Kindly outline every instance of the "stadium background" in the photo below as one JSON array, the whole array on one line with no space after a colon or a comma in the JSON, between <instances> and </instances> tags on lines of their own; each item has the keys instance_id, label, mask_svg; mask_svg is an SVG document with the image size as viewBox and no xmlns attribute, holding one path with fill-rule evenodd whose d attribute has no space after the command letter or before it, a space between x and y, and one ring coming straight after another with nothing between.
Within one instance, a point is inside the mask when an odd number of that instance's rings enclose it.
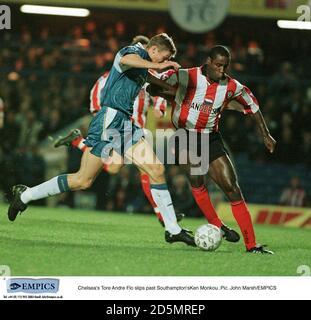
<instances>
[{"instance_id":1,"label":"stadium background","mask_svg":"<svg viewBox=\"0 0 311 320\"><path fill-rule=\"evenodd\" d=\"M262 9L253 10L235 1L231 2L230 13L220 26L208 32L197 34L186 32L175 24L167 11L167 1L89 1L88 6L95 3L88 18L29 15L20 12L18 4L10 4L12 16L12 30L0 31L1 47L0 57L1 89L0 95L5 105L5 124L1 131L1 183L0 187L4 194L17 182L34 186L60 170L72 172L79 167L80 152L76 150L53 150L48 137L57 135L77 125L86 131L89 119L77 120L87 115L89 102L89 90L102 71L110 69L114 55L119 48L127 44L135 34L144 34L148 36L164 31L173 36L178 48L177 60L184 68L203 64L207 49L215 44L226 44L232 51L233 60L230 73L240 81L247 84L258 98L261 108L272 134L278 142L275 154L269 156L257 135L251 120L235 112L226 112L221 121L223 135L233 155L245 197L249 203L268 204L279 204L282 192L290 184L291 177L298 176L302 187L310 196L311 184L311 131L310 127L311 111L311 81L309 31L278 29L275 18L263 18L274 12L279 16L297 15L294 9L284 7L285 1L266 1ZM113 211L138 212L152 212L139 186L138 172L132 166L123 168L120 174L113 177L103 173L90 192L72 194L50 200L49 205L90 208ZM176 166L168 166L167 177L177 211L193 216L200 216L199 210L195 204L185 178ZM166 119L157 120L150 117L148 127L152 129L156 127L165 128L170 127L169 112ZM215 204L224 199L221 193L208 181ZM55 3L69 4L73 1L51 1ZM311 203L306 197L302 205L307 206ZM84 1L75 1L81 6Z\"/></svg>"},{"instance_id":2,"label":"stadium background","mask_svg":"<svg viewBox=\"0 0 311 320\"><path fill-rule=\"evenodd\" d=\"M203 64L207 49L216 44L228 45L232 52L231 75L250 87L260 102L260 106L273 137L277 140L277 148L273 155L268 154L258 136L251 120L239 113L228 111L222 117L221 130L235 163L243 192L252 212L254 222L261 224L272 224L271 229L257 229L269 239L272 234L282 240L282 247L297 248L310 237L309 230L295 229L299 227L309 229L311 225L310 205L311 183L311 58L310 31L279 29L275 23L278 18L297 19L296 7L306 1L259 0L251 1L231 1L228 15L217 28L203 33L192 33L181 29L173 21L167 9L168 1L145 1L48 1L51 4L74 5L89 8L91 13L88 18L30 15L20 13L20 1L5 1L11 8L11 30L0 30L0 95L5 107L4 123L0 131L0 194L1 220L5 221L6 197L12 185L22 183L30 186L35 185L61 172L73 172L78 168L81 154L79 150L53 147L50 137L56 137L77 126L85 133L88 126L89 91L100 74L111 67L114 55L119 48L129 43L133 36L139 34L151 36L160 32L166 32L174 37L178 50L177 60L184 68ZM84 246L96 243L94 234L89 238L80 230L73 230L79 225L71 224L73 229L66 239L61 231L50 226L50 217L55 216L55 224L70 221L64 213L69 208L75 208L76 218L88 225L88 218L77 209L85 209L100 227L105 223L111 223L114 238L118 239L117 221L122 221L134 230L142 221L142 228L147 225L146 215L152 216L152 210L141 190L138 172L131 166L126 166L118 175L110 176L103 171L90 191L71 193L32 204L58 208L53 210L47 209L47 216L39 214L46 209L34 208L24 221L33 227L34 238L45 238L52 228L52 236L59 237L62 244L81 237ZM166 176L177 212L183 212L189 217L200 217L203 224L202 215L194 202L188 183L177 166L167 166ZM18 258L25 259L22 250L16 258L16 273L30 274L151 274L134 266L125 271L112 261L109 269L90 270L90 266L67 270L54 264L52 272L45 272L50 265L41 258L42 268L35 269L31 260L28 269L19 265ZM286 270L281 260L273 267L269 264L263 265L254 273L252 269L240 268L241 257L236 257L236 270L232 265L219 267L223 263L219 255L209 273L220 274L293 274L293 268ZM206 181L214 202L225 221L234 221L222 194L210 181ZM7 244L7 256L11 262L11 251L16 243L25 244L22 240L12 240L11 232L18 230L28 238L28 229L23 229L23 225L14 228L3 222L1 231ZM286 204L284 190L291 187L294 182L302 200L298 206L279 206ZM286 252L292 259L287 267L299 262L306 263L303 256L310 262L309 247L300 252ZM157 120L149 114L148 125L149 129L170 127L169 110L165 119ZM188 269L161 269L165 264L152 274L189 274ZM136 217L131 220L125 220L125 213L145 213L141 221ZM121 256L136 252L117 246ZM106 220L93 216L92 209L99 210ZM205 274L199 263L197 270L194 265L193 274ZM60 249L58 261L68 254L65 249ZM33 213L41 221L34 225L31 217ZM282 231L279 225L295 227ZM69 266L71 262L65 258L62 264ZM122 215L106 212L123 211ZM27 3L42 3L47 1L29 1ZM144 238L150 234L143 229ZM154 264L155 257L148 257ZM98 231L98 240L103 235Z\"/></svg>"}]
</instances>

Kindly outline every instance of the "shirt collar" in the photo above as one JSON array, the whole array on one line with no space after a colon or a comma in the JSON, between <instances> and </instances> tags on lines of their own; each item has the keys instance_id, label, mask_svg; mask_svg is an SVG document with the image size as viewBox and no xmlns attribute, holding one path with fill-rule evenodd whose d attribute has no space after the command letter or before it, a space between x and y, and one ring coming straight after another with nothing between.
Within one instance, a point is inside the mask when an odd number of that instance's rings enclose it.
<instances>
[{"instance_id":1,"label":"shirt collar","mask_svg":"<svg viewBox=\"0 0 311 320\"><path fill-rule=\"evenodd\" d=\"M142 45L139 41L136 45L143 49L145 49L143 45Z\"/></svg>"}]
</instances>

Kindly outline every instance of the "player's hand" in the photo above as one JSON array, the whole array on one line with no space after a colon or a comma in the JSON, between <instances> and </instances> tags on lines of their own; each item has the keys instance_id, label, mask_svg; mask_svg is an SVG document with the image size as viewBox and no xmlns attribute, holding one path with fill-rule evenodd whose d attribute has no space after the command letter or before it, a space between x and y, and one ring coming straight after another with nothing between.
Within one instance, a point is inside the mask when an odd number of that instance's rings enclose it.
<instances>
[{"instance_id":1,"label":"player's hand","mask_svg":"<svg viewBox=\"0 0 311 320\"><path fill-rule=\"evenodd\" d=\"M273 153L276 145L276 142L274 138L269 134L268 134L263 137L263 140L266 147L269 151L271 153Z\"/></svg>"},{"instance_id":2,"label":"player's hand","mask_svg":"<svg viewBox=\"0 0 311 320\"><path fill-rule=\"evenodd\" d=\"M173 100L175 98L176 92L177 89L174 87L169 88L171 89L166 90L154 84L150 84L146 87L146 91L152 96L158 96L163 98L169 101Z\"/></svg>"},{"instance_id":3,"label":"player's hand","mask_svg":"<svg viewBox=\"0 0 311 320\"><path fill-rule=\"evenodd\" d=\"M156 119L162 118L164 115L165 114L161 111L157 109L153 109L153 115L154 115Z\"/></svg>"},{"instance_id":4,"label":"player's hand","mask_svg":"<svg viewBox=\"0 0 311 320\"><path fill-rule=\"evenodd\" d=\"M168 69L172 69L172 68L176 70L177 71L181 67L177 62L171 61L165 61L163 62L158 64L158 68L156 69L163 70Z\"/></svg>"}]
</instances>

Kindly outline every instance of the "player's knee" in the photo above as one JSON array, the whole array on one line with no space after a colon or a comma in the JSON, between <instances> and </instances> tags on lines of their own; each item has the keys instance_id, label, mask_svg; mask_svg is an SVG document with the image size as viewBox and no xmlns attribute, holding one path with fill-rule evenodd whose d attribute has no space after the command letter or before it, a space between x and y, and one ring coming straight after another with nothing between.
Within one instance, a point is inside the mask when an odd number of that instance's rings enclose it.
<instances>
[{"instance_id":1,"label":"player's knee","mask_svg":"<svg viewBox=\"0 0 311 320\"><path fill-rule=\"evenodd\" d=\"M237 182L235 181L233 181L226 184L224 190L226 194L229 199L229 200L233 201L237 201L241 199L242 198L241 191L241 190Z\"/></svg>"},{"instance_id":2,"label":"player's knee","mask_svg":"<svg viewBox=\"0 0 311 320\"><path fill-rule=\"evenodd\" d=\"M93 183L93 179L89 178L80 178L79 181L79 189L81 190L85 190L89 189L92 185Z\"/></svg>"}]
</instances>

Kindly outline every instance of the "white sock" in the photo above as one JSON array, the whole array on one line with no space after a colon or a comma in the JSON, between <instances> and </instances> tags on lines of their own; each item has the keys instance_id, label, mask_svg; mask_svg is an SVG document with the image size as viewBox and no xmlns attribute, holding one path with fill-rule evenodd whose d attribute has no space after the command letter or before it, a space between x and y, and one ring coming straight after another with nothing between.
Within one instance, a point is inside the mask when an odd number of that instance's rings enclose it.
<instances>
[{"instance_id":1,"label":"white sock","mask_svg":"<svg viewBox=\"0 0 311 320\"><path fill-rule=\"evenodd\" d=\"M172 234L176 234L180 233L182 229L181 228L178 224L176 218L175 212L170 194L165 183L160 185L151 185L151 193L154 200L160 211L164 221L165 229L171 233Z\"/></svg>"},{"instance_id":2,"label":"white sock","mask_svg":"<svg viewBox=\"0 0 311 320\"><path fill-rule=\"evenodd\" d=\"M59 184L64 181L65 177L65 175L61 175L63 176L58 176L51 179L41 184L34 187L28 188L21 194L21 201L26 204L31 201L49 197L54 195L59 194L65 191L69 191Z\"/></svg>"}]
</instances>

